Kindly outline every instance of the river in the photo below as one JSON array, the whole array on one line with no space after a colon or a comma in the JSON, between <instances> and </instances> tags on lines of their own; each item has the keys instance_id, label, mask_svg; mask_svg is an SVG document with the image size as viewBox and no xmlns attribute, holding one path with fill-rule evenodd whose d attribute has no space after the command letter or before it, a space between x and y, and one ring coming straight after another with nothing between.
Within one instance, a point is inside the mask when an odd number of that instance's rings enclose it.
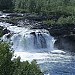
<instances>
[{"instance_id":1,"label":"river","mask_svg":"<svg viewBox=\"0 0 75 75\"><path fill-rule=\"evenodd\" d=\"M13 58L20 56L21 57L21 61L29 60L27 61L31 62L33 59L37 60L37 62L39 65L41 69L44 74L45 75L75 75L75 56L68 52L64 52L63 50L59 50L56 48L54 48L54 44L55 40L54 37L51 36L47 30L43 29L31 29L23 27L20 27L14 26L11 24L3 22L0 22L0 26L4 26L3 27L8 29L9 31L10 29L10 33L4 35L1 39L4 41L10 42L12 45L12 47L10 47L14 50L14 54L15 56ZM11 34L10 38L8 38L6 37L10 34Z\"/></svg>"}]
</instances>

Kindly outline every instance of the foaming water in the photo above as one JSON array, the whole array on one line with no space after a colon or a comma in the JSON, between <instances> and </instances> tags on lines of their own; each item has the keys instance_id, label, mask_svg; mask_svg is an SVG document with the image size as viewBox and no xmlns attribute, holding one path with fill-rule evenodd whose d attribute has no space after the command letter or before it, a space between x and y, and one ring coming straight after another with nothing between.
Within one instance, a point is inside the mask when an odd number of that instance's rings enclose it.
<instances>
[{"instance_id":1,"label":"foaming water","mask_svg":"<svg viewBox=\"0 0 75 75\"><path fill-rule=\"evenodd\" d=\"M41 69L44 74L45 75L75 75L75 56L71 56L70 54L64 54L58 53L60 54L48 53L44 52L46 53L36 53L22 52L15 52L15 54L14 54L16 57L21 56L21 61L28 60L30 63L34 58L40 66Z\"/></svg>"},{"instance_id":2,"label":"foaming water","mask_svg":"<svg viewBox=\"0 0 75 75\"><path fill-rule=\"evenodd\" d=\"M9 31L10 29L10 33L6 34L2 37L2 40L9 42L12 44L12 47L14 51L14 57L12 59L17 57L19 56L21 57L21 61L25 61L27 60L31 62L33 59L37 60L37 62L40 66L42 71L44 74L45 75L75 75L75 56L73 56L61 50L55 50L54 47L54 43L55 41L53 37L51 36L50 35L48 31L44 29L36 29L32 30L28 28L19 27L15 26L11 26L13 25L6 23L2 23L1 21L0 26L2 26L8 29ZM8 39L7 36L10 35L10 36Z\"/></svg>"},{"instance_id":3,"label":"foaming water","mask_svg":"<svg viewBox=\"0 0 75 75\"><path fill-rule=\"evenodd\" d=\"M11 41L13 45L12 46L13 50L18 51L16 52L20 51L23 52L21 51L27 52L25 51L32 52L47 52L55 49L54 48L53 45L54 47L54 38L51 36L50 35L48 31L44 29L32 29L20 27L15 26L11 26L11 25L7 23L5 24L6 23L1 23L1 26L3 26L7 28L9 31L10 29L10 33L4 35L2 39L5 41L5 40L9 40L11 44ZM7 38L7 36L9 36L10 34L10 38Z\"/></svg>"},{"instance_id":4,"label":"foaming water","mask_svg":"<svg viewBox=\"0 0 75 75\"><path fill-rule=\"evenodd\" d=\"M58 54L46 53L47 52L43 53L36 53L22 52L15 52L14 54L16 57L21 56L22 57L21 61L27 60L32 61L33 59L37 60L40 65L40 63L49 62L61 62L62 63L71 61L71 56L70 55ZM14 57L13 56L13 58L14 58Z\"/></svg>"}]
</instances>

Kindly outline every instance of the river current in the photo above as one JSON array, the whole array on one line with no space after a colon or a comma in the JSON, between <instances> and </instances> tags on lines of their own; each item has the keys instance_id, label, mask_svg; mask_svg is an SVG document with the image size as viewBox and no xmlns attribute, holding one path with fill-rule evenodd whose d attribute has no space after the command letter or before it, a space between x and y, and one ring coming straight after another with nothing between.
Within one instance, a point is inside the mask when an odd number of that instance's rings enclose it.
<instances>
[{"instance_id":1,"label":"river current","mask_svg":"<svg viewBox=\"0 0 75 75\"><path fill-rule=\"evenodd\" d=\"M48 31L44 29L40 29L42 30L38 29L33 30L31 29L22 27L12 26L13 25L8 23L2 22L4 23L0 22L0 26L4 26L3 27L8 29L9 31L10 29L10 33L4 35L1 39L4 41L6 41L12 43L12 47L10 47L14 50L14 54L15 56L13 58L20 56L21 57L21 61L29 60L27 61L31 62L34 58L40 66L41 69L44 74L45 75L75 75L75 56L70 54L69 52L64 52L63 50L59 50L55 48L54 49L54 45L55 39L51 36L50 35ZM8 38L6 37L10 34L11 34L10 38Z\"/></svg>"}]
</instances>

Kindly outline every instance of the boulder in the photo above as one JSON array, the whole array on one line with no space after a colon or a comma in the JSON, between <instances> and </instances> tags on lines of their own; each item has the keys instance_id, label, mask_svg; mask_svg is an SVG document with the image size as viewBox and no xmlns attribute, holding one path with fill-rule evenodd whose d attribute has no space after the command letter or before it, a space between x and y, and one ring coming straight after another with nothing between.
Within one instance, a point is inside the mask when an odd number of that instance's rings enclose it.
<instances>
[{"instance_id":1,"label":"boulder","mask_svg":"<svg viewBox=\"0 0 75 75\"><path fill-rule=\"evenodd\" d=\"M3 35L9 33L10 31L6 29L8 28L4 28L2 32L3 32Z\"/></svg>"},{"instance_id":2,"label":"boulder","mask_svg":"<svg viewBox=\"0 0 75 75\"><path fill-rule=\"evenodd\" d=\"M70 34L72 35L67 35L60 37L59 36L55 42L54 46L59 49L66 51L75 52L75 34Z\"/></svg>"}]
</instances>

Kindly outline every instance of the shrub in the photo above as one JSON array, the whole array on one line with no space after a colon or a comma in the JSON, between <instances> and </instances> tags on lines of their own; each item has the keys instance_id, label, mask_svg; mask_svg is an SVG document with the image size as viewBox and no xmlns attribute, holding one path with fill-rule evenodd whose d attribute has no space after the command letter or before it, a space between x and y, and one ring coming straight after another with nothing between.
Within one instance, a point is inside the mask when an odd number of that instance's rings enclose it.
<instances>
[{"instance_id":1,"label":"shrub","mask_svg":"<svg viewBox=\"0 0 75 75\"><path fill-rule=\"evenodd\" d=\"M47 26L51 26L55 24L56 22L53 20L45 20L47 21L43 21L43 23L49 25Z\"/></svg>"},{"instance_id":2,"label":"shrub","mask_svg":"<svg viewBox=\"0 0 75 75\"><path fill-rule=\"evenodd\" d=\"M64 25L69 24L75 24L75 17L73 16L69 16L65 18L61 17L58 19L57 24L62 25L63 25L66 24Z\"/></svg>"},{"instance_id":3,"label":"shrub","mask_svg":"<svg viewBox=\"0 0 75 75\"><path fill-rule=\"evenodd\" d=\"M18 59L11 60L13 55L13 51L11 50L9 45L7 43L1 42L0 43L0 75L44 75L41 71L39 67L36 62L37 61L33 61L30 63L27 61L22 62L20 61L20 57L16 58Z\"/></svg>"}]
</instances>

